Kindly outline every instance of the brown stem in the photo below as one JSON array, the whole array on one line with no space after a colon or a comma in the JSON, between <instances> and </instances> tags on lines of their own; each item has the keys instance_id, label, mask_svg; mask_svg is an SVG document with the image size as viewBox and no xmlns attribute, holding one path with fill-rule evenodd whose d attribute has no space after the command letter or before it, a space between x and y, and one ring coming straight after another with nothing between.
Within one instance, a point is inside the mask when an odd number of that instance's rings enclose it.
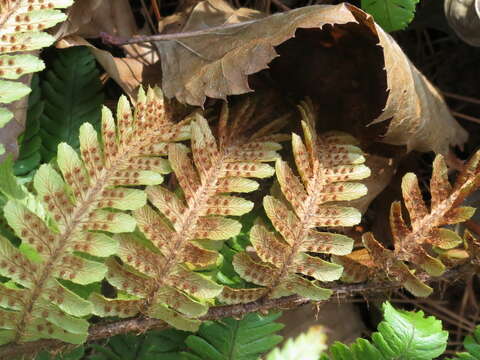
<instances>
[{"instance_id":1,"label":"brown stem","mask_svg":"<svg viewBox=\"0 0 480 360\"><path fill-rule=\"evenodd\" d=\"M132 38L128 39L120 37L115 36L104 32L100 33L100 37L101 37L104 43L111 44L116 46L129 44L150 42L174 40L196 36L213 34L218 35L222 34L215 31L226 30L240 27L259 21L256 19L251 20L239 23L229 24L222 25L200 30L188 31L178 33L168 34L159 34L143 36L139 36ZM226 33L223 35L230 35L230 33Z\"/></svg>"},{"instance_id":2,"label":"brown stem","mask_svg":"<svg viewBox=\"0 0 480 360\"><path fill-rule=\"evenodd\" d=\"M274 299L266 299L244 304L211 307L208 312L201 320L218 320L226 317L239 316L254 312L275 309L294 308L309 303L309 300L295 295ZM154 329L163 329L169 327L162 320L140 317L127 319L106 323L95 324L90 327L88 341L93 341L131 332L139 334ZM35 354L43 350L54 351L64 350L73 346L57 340L46 339L20 344L8 344L0 347L0 359L4 360ZM401 288L401 284L397 282L371 282L373 283L349 284L335 284L331 288L335 294L331 297L350 297L362 293L374 293L390 291ZM475 271L471 266L466 266L448 270L440 277L431 277L427 275L419 276L424 282L454 281L471 275Z\"/></svg>"}]
</instances>

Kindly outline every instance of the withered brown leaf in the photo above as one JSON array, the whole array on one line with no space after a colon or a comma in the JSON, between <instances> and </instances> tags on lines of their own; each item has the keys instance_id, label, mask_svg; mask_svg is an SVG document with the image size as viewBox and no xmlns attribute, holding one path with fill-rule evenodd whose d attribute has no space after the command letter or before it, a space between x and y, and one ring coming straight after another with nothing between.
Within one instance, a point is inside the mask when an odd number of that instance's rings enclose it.
<instances>
[{"instance_id":1,"label":"withered brown leaf","mask_svg":"<svg viewBox=\"0 0 480 360\"><path fill-rule=\"evenodd\" d=\"M466 133L450 114L438 91L419 73L392 38L373 22L372 18L354 6L342 4L334 6L310 6L262 18L255 14L231 16L238 13L220 7L220 1L204 1L197 5L182 30L182 37L174 40L157 42L162 61L163 87L167 97L175 97L181 102L203 106L206 97L219 98L249 92L255 89L254 74L267 72L273 85L282 89L283 93L298 100L308 95L319 108L321 123L318 131L335 130L348 131L358 137L371 137L375 140L395 145L407 145L408 150L433 151L446 154L450 146L461 145L466 139Z\"/></svg>"}]
</instances>

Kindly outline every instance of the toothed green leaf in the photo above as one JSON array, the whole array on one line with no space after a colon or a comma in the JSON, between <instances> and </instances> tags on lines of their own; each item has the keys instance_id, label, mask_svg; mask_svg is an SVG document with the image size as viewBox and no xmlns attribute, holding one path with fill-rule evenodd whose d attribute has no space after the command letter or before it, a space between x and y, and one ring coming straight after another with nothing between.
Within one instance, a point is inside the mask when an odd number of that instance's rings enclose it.
<instances>
[{"instance_id":1,"label":"toothed green leaf","mask_svg":"<svg viewBox=\"0 0 480 360\"><path fill-rule=\"evenodd\" d=\"M464 343L463 342L466 352L456 353L456 357L447 359L450 360L480 360L480 326L477 326L475 330L472 335L465 336Z\"/></svg>"},{"instance_id":2,"label":"toothed green leaf","mask_svg":"<svg viewBox=\"0 0 480 360\"><path fill-rule=\"evenodd\" d=\"M377 23L386 31L388 32L405 29L413 19L415 11L415 7L419 0L361 0L361 8L366 12L372 15Z\"/></svg>"},{"instance_id":3,"label":"toothed green leaf","mask_svg":"<svg viewBox=\"0 0 480 360\"><path fill-rule=\"evenodd\" d=\"M395 309L387 302L383 304L383 311L384 319L378 326L378 331L372 335L372 342L364 339L359 339L349 347L341 343L337 342L332 345L330 349L330 356L324 355L321 360L354 360L361 359L376 360L399 359L432 360L443 354L446 348L448 336L448 332L442 330L441 322L433 317L424 317L423 311L413 312L409 312Z\"/></svg>"}]
</instances>

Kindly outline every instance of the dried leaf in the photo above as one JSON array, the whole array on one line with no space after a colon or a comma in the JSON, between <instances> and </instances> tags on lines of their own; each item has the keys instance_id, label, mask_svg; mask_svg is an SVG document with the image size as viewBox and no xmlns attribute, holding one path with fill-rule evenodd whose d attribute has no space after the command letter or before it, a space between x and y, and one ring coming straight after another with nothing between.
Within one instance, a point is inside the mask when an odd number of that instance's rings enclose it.
<instances>
[{"instance_id":1,"label":"dried leaf","mask_svg":"<svg viewBox=\"0 0 480 360\"><path fill-rule=\"evenodd\" d=\"M326 119L320 130L336 129L352 132L356 136L361 136L396 145L407 145L408 150L432 151L447 154L449 146L462 145L467 135L450 114L438 92L418 71L409 61L398 45L362 11L350 5L341 4L336 6L309 6L262 18L254 18L250 14L240 23L237 15L232 17L232 10L223 10L218 1L214 3L204 1L197 5L183 29L182 37L174 40L157 42L162 60L163 86L168 97L175 97L181 102L202 106L206 97L219 98L252 91L253 84L251 76L265 69L269 69L270 76L284 91L299 97L310 96L319 107L320 119Z\"/></svg>"},{"instance_id":2,"label":"dried leaf","mask_svg":"<svg viewBox=\"0 0 480 360\"><path fill-rule=\"evenodd\" d=\"M463 145L467 138L467 133L457 122L450 113L443 99L438 91L414 66L408 59L393 38L382 30L379 26L376 26L379 41L384 50L385 62L385 67L387 71L387 82L390 93L382 113L370 124L376 124L391 119L387 130L382 141L389 144L398 145L407 145L407 150L432 151L446 155L450 146Z\"/></svg>"},{"instance_id":3,"label":"dried leaf","mask_svg":"<svg viewBox=\"0 0 480 360\"><path fill-rule=\"evenodd\" d=\"M462 40L473 46L480 46L480 0L444 0L444 11L449 25Z\"/></svg>"},{"instance_id":4,"label":"dried leaf","mask_svg":"<svg viewBox=\"0 0 480 360\"><path fill-rule=\"evenodd\" d=\"M112 35L116 35L124 37L130 37L138 32L134 17L128 0L115 0L115 2L104 0L83 0L75 2L68 12L68 19L57 31L57 37L65 37L71 35L76 35L85 38L94 38L99 37L100 32L105 32Z\"/></svg>"},{"instance_id":5,"label":"dried leaf","mask_svg":"<svg viewBox=\"0 0 480 360\"><path fill-rule=\"evenodd\" d=\"M151 43L126 45L122 47L127 57L114 57L111 52L98 49L83 38L98 38L102 32L128 39L137 35L148 35L148 27L143 30L138 29L128 0L118 0L114 2L105 0L88 0L76 2L69 12L69 19L57 30L57 37L63 38L57 43L57 47L64 48L74 46L89 46L92 53L105 70L122 88L127 95L132 96L140 85L157 85L161 80L160 64L156 65L158 58L158 53Z\"/></svg>"},{"instance_id":6,"label":"dried leaf","mask_svg":"<svg viewBox=\"0 0 480 360\"><path fill-rule=\"evenodd\" d=\"M207 96L215 98L224 98L228 95L245 93L251 91L248 82L248 76L266 68L268 63L277 56L274 47L293 37L297 28L320 28L326 24L354 22L354 18L345 5L339 7L330 7L322 9L317 7L307 7L257 20L250 20L235 27L213 31L200 36L194 36L176 41L159 42L158 44L162 59L163 84L165 93L169 97L175 96L179 101L195 105L203 105ZM229 18L230 24L234 23L231 10L220 10L217 1L215 5L202 1L195 8L182 32L205 29L205 21L212 26L223 24ZM214 14L213 20L204 20L206 9ZM236 23L242 18L236 17Z\"/></svg>"}]
</instances>

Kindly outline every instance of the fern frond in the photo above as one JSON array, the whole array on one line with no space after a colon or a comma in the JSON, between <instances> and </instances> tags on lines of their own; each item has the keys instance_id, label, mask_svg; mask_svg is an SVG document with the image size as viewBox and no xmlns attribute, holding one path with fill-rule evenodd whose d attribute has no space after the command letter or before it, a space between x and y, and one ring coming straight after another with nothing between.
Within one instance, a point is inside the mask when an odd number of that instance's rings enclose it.
<instances>
[{"instance_id":1,"label":"fern frond","mask_svg":"<svg viewBox=\"0 0 480 360\"><path fill-rule=\"evenodd\" d=\"M30 91L29 87L20 82L13 81L26 74L41 71L44 67L44 62L32 54L4 55L4 54L36 50L50 45L55 41L54 37L42 31L66 19L66 15L62 12L54 9L70 7L74 0L51 0L47 2L43 0L1 0L0 5L0 103L10 103L27 95ZM14 116L9 110L2 108L0 112L0 124L4 124Z\"/></svg>"},{"instance_id":2,"label":"fern frond","mask_svg":"<svg viewBox=\"0 0 480 360\"><path fill-rule=\"evenodd\" d=\"M21 201L14 198L8 201L3 210L8 223L22 242L20 248L14 248L6 238L0 238L0 275L10 278L12 286L1 285L0 342L28 341L40 338L54 338L73 343L81 343L86 339L88 324L86 320L78 318L90 314L93 308L90 303L67 289L57 279L64 279L80 285L102 280L107 270L105 265L86 256L105 257L115 253L118 247L118 242L106 233L132 232L135 227L135 219L127 214L110 209L135 210L147 203L144 191L125 187L129 185L149 185L162 183L161 173L168 171L166 160L156 155L162 155L156 149L165 147L166 142L187 139L190 129L183 123L175 124L166 116L161 91L150 89L147 94L140 90L134 115L125 96L119 100L116 125L110 110L103 108L101 139L89 122L80 127L80 157L69 144L61 143L58 148L57 161L60 173L52 166L47 164L42 165L34 176L33 187L46 212L44 216L34 212Z\"/></svg>"},{"instance_id":3,"label":"fern frond","mask_svg":"<svg viewBox=\"0 0 480 360\"><path fill-rule=\"evenodd\" d=\"M356 199L366 194L367 189L363 184L352 182L370 176L370 170L362 164L365 160L360 149L352 145L350 136L338 134L318 136L315 131L313 110L311 103L303 103L300 109L303 116L302 126L304 131L305 143L294 133L292 138L293 152L300 180L285 161L276 160L276 175L283 195L288 203L268 195L263 199L264 210L278 233L271 232L262 223L258 223L250 230L250 239L260 262L245 252L235 255L233 263L235 270L246 280L262 287L249 289L233 289L225 287L220 299L227 303L239 303L252 301L264 296L275 298L292 294L297 294L315 300L324 300L330 296L331 291L320 287L301 275L309 276L319 281L336 281L341 275L343 267L307 253L318 253L344 255L352 252L353 240L343 235L315 230L319 227L342 227L356 225L360 220L360 212L353 208L339 205L334 202Z\"/></svg>"},{"instance_id":4,"label":"fern frond","mask_svg":"<svg viewBox=\"0 0 480 360\"><path fill-rule=\"evenodd\" d=\"M144 334L125 334L119 335L109 338L107 344L101 344L93 343L88 346L90 349L89 353L93 353L87 358L90 360L154 360L158 359L165 360L180 360L179 353L186 348L184 342L189 333L173 329L159 331L149 331ZM38 360L50 360L48 359L35 359ZM86 358L80 358L79 360Z\"/></svg>"},{"instance_id":5,"label":"fern frond","mask_svg":"<svg viewBox=\"0 0 480 360\"><path fill-rule=\"evenodd\" d=\"M252 313L239 320L228 318L223 319L220 321L210 321L203 323L196 335L191 335L186 338L185 343L189 347L189 352L182 352L182 358L186 360L205 360L209 359L222 360L256 360L261 355L282 341L282 336L275 334L284 327L284 325L274 321L281 316L281 313L273 313L266 315L261 315Z\"/></svg>"},{"instance_id":6,"label":"fern frond","mask_svg":"<svg viewBox=\"0 0 480 360\"><path fill-rule=\"evenodd\" d=\"M87 47L73 47L68 49L63 49L56 52L57 56L51 63L51 70L47 71L41 83L42 89L42 98L44 102L44 110L41 117L40 133L42 140L42 162L49 162L56 154L58 143L65 142L75 149L79 147L78 128L84 123L89 122L97 129L100 123L102 103L104 98L95 59Z\"/></svg>"},{"instance_id":7,"label":"fern frond","mask_svg":"<svg viewBox=\"0 0 480 360\"><path fill-rule=\"evenodd\" d=\"M40 151L42 140L39 133L40 131L40 118L42 114L44 106L43 102L41 100L41 90L39 84L39 77L35 74L32 78L31 85L32 91L29 96L28 100L27 119L26 117L25 131L19 139L19 154L14 166L14 171L16 176L27 176L40 165L42 158L40 154Z\"/></svg>"},{"instance_id":8,"label":"fern frond","mask_svg":"<svg viewBox=\"0 0 480 360\"><path fill-rule=\"evenodd\" d=\"M207 311L207 303L220 293L222 288L211 280L192 270L210 266L217 261L218 251L207 249L209 243L230 238L240 232L241 224L229 216L239 216L248 212L253 208L253 203L231 193L251 192L258 188L258 183L248 178L265 178L273 175L274 169L266 163L279 157L276 151L281 147L274 140L277 136L257 136L262 131L250 133L240 122L251 123L252 107L247 103L233 116L234 120L227 126L228 112L225 106L221 115L218 128L218 144L213 136L206 119L198 115L192 123L191 158L186 147L177 143L168 147L168 158L183 192L182 197L162 186L147 187L148 199L153 206L147 205L133 212L139 227L152 246L146 246L129 234L121 237L118 255L126 266L122 267L114 261L109 262L110 268L107 278L111 284L139 300L108 300L98 296L93 299L96 314L125 317L138 312L164 321L182 330L196 330L200 322L195 319ZM120 313L114 304L119 304Z\"/></svg>"},{"instance_id":9,"label":"fern frond","mask_svg":"<svg viewBox=\"0 0 480 360\"><path fill-rule=\"evenodd\" d=\"M432 276L440 276L445 270L445 266L432 250L436 248L443 250L453 249L464 242L456 232L444 226L457 224L468 220L473 214L476 209L461 204L467 196L477 189L480 184L480 170L479 165L480 153L476 153L458 176L453 186L449 182L447 175L447 168L443 157L438 154L433 163L433 171L430 183L431 201L429 210L419 188L417 177L413 173L405 174L402 183L402 190L405 206L409 214L410 224L408 225L404 219L400 202L394 202L391 207L390 218L390 224L393 238L394 250L388 250L369 233L363 235L363 241L371 256L367 264L358 262L347 266L345 262L353 259L337 259L344 265L350 268L345 271L362 281L366 280L366 276L359 276L359 272L372 272L365 267L370 267L377 276L382 268L387 276L397 280L403 284L405 288L416 296L422 297L427 296L432 292L431 288L421 282L408 267L408 264L427 273Z\"/></svg>"}]
</instances>

